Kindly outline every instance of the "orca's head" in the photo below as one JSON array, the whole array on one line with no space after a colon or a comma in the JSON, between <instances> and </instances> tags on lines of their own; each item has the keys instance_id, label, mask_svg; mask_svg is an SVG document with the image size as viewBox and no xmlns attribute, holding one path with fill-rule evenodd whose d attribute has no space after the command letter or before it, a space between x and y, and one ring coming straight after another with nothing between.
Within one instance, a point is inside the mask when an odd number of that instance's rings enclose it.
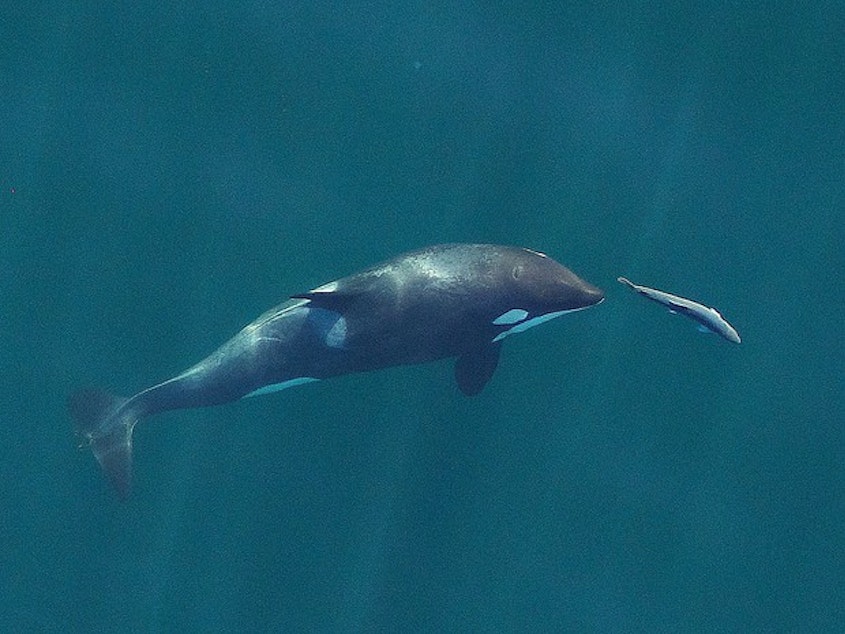
<instances>
[{"instance_id":1,"label":"orca's head","mask_svg":"<svg viewBox=\"0 0 845 634\"><path fill-rule=\"evenodd\" d=\"M515 297L523 299L526 308L530 307L544 312L576 310L586 308L601 302L604 298L604 292L580 278L571 271L543 253L523 248L514 250L513 257L509 259L506 272L510 277L508 284Z\"/></svg>"},{"instance_id":2,"label":"orca's head","mask_svg":"<svg viewBox=\"0 0 845 634\"><path fill-rule=\"evenodd\" d=\"M600 303L604 298L604 292L578 277L571 271L546 255L529 249L509 249L499 262L499 280L508 291L500 298L507 306L499 306L500 311L491 323L502 328L493 341L497 341L511 334L522 331L565 313L581 310Z\"/></svg>"}]
</instances>

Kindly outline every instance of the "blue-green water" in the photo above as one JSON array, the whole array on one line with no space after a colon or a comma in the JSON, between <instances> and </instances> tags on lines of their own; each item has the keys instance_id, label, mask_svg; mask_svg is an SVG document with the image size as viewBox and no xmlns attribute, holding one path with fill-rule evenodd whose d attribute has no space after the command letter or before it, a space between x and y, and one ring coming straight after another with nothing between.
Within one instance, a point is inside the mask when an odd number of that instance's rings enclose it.
<instances>
[{"instance_id":1,"label":"blue-green water","mask_svg":"<svg viewBox=\"0 0 845 634\"><path fill-rule=\"evenodd\" d=\"M567 7L528 9L518 3L443 5L419 2L306 7L307 3L152 3L119 8L75 2L44 2L3 9L0 24L0 369L0 506L0 629L8 631L842 631L845 621L845 453L842 319L845 228L845 11L839 2L723 9L707 2L694 10ZM480 397L461 397L447 362L332 380L225 407L163 414L136 428L134 496L119 504L87 451L77 451L64 400L74 387L95 384L126 394L185 369L280 299L411 248L445 241L484 241L527 246L547 252L608 293L606 303L507 340L498 372ZM614 281L618 275L714 304L735 324L745 340L735 347L629 293Z\"/></svg>"}]
</instances>

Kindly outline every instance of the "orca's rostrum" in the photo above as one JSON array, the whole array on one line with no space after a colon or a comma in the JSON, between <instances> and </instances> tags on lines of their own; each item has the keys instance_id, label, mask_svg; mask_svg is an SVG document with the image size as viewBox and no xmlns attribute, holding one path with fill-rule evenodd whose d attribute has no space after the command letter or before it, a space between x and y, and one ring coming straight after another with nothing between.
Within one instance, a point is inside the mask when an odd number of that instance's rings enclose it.
<instances>
[{"instance_id":1,"label":"orca's rostrum","mask_svg":"<svg viewBox=\"0 0 845 634\"><path fill-rule=\"evenodd\" d=\"M100 390L81 390L69 396L68 405L83 441L89 446L119 495L124 498L130 493L132 430L140 419L169 410L217 405L334 376L455 357L455 379L464 395L479 394L497 367L501 344L506 337L563 314L592 306L604 300L603 292L544 254L524 248L478 244L445 244L417 250L298 295L260 316L208 357L179 375L124 399Z\"/></svg>"}]
</instances>

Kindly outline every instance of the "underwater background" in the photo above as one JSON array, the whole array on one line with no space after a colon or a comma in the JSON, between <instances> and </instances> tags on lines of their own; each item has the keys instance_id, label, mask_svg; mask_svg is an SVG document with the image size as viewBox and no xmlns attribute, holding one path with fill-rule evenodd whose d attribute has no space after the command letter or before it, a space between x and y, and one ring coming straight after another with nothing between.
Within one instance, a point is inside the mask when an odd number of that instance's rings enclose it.
<instances>
[{"instance_id":1,"label":"underwater background","mask_svg":"<svg viewBox=\"0 0 845 634\"><path fill-rule=\"evenodd\" d=\"M0 10L0 448L0 629L7 631L314 631L835 632L845 629L845 340L843 336L845 216L845 7L841 2L632 5L581 3L323 3L269 2L95 3L50 1L12 4ZM97 385L128 396L197 362L257 315L287 297L412 248L448 241L514 244L544 251L608 294L605 303L506 340L498 372L479 397L464 398L454 385L451 361L343 377L218 408L172 412L144 421L135 430L135 492L120 503L87 450L79 450L64 400L76 387ZM617 285L618 275L716 306L744 337L737 347Z\"/></svg>"}]
</instances>

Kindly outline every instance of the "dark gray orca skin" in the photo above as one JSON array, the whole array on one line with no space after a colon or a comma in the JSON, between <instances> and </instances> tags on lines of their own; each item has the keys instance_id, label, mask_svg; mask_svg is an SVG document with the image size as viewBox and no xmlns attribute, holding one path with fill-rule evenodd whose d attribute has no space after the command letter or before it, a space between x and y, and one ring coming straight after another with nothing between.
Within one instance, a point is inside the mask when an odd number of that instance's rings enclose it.
<instances>
[{"instance_id":1,"label":"dark gray orca skin","mask_svg":"<svg viewBox=\"0 0 845 634\"><path fill-rule=\"evenodd\" d=\"M340 375L456 357L455 374L459 389L468 396L479 393L495 371L503 338L564 313L587 308L604 300L602 292L544 254L522 248L477 244L444 244L417 250L301 294L261 315L208 357L181 374L124 399L100 390L81 390L69 396L68 405L80 436L92 451L121 498L130 495L132 431L138 420L164 411L218 405L250 396Z\"/></svg>"}]
</instances>

